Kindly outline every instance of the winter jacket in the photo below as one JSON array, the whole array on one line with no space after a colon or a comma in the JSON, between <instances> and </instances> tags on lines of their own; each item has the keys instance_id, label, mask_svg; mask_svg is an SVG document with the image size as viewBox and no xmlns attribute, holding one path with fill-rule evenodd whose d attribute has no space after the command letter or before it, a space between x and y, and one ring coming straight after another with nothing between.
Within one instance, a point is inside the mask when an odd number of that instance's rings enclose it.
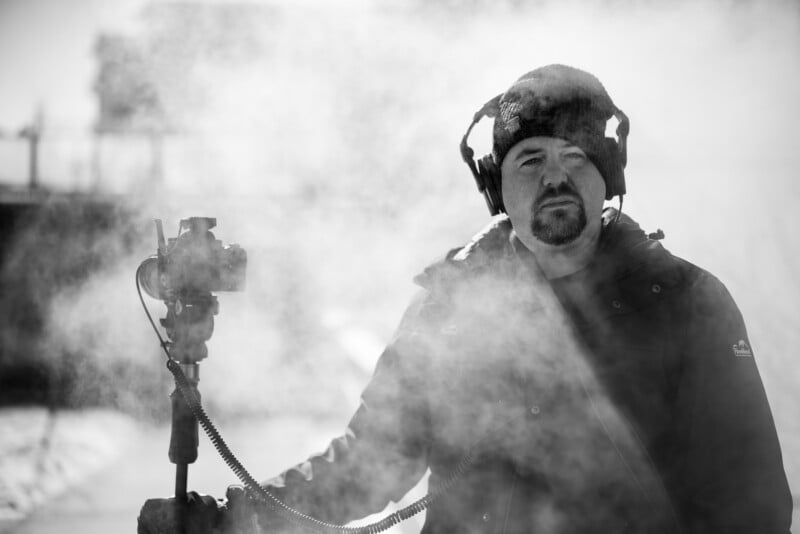
<instances>
[{"instance_id":1,"label":"winter jacket","mask_svg":"<svg viewBox=\"0 0 800 534\"><path fill-rule=\"evenodd\" d=\"M500 217L468 244L427 268L416 280L424 289L406 313L394 338L381 357L346 432L325 451L265 484L271 493L302 512L328 522L343 523L374 513L404 496L430 470L429 489L446 487L428 509L422 533L610 533L614 532L789 533L792 505L774 424L741 315L724 286L709 273L671 254L624 215L614 224L614 212L608 212L596 259L586 269L562 279L544 280L530 252L515 237L507 219ZM274 514L261 519L279 531Z\"/></svg>"}]
</instances>

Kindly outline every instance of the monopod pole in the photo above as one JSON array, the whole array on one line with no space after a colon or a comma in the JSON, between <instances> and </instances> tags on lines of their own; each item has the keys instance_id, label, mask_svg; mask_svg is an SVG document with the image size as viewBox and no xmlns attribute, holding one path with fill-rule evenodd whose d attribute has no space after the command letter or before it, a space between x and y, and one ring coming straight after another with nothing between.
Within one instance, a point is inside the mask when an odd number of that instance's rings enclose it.
<instances>
[{"instance_id":1,"label":"monopod pole","mask_svg":"<svg viewBox=\"0 0 800 534\"><path fill-rule=\"evenodd\" d=\"M175 390L171 393L172 415L172 424L169 451L169 460L176 465L175 475L176 531L182 534L185 532L185 512L188 501L188 465L196 460L198 456L198 422L176 384ZM197 386L199 382L199 365L195 363L179 364L198 400L200 396Z\"/></svg>"}]
</instances>

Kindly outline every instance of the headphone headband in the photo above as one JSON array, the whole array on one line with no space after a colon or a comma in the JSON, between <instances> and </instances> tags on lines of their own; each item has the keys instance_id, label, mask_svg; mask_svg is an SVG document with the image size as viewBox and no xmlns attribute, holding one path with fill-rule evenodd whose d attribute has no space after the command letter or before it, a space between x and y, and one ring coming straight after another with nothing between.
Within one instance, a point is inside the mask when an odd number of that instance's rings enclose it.
<instances>
[{"instance_id":1,"label":"headphone headband","mask_svg":"<svg viewBox=\"0 0 800 534\"><path fill-rule=\"evenodd\" d=\"M475 114L460 143L460 152L463 160L469 168L475 180L479 192L483 194L490 212L492 216L505 211L501 191L501 172L491 152L476 161L474 157L474 151L468 144L468 139L475 125L484 117L496 118L500 112L500 101L505 93L501 93L484 104ZM627 162L627 138L630 128L629 120L623 111L615 106L613 115L618 121L616 132L617 139L606 137L603 153L598 155L603 164L603 177L606 183L606 199L609 200L618 194L621 200L626 191L624 176L624 168Z\"/></svg>"},{"instance_id":2,"label":"headphone headband","mask_svg":"<svg viewBox=\"0 0 800 534\"><path fill-rule=\"evenodd\" d=\"M475 180L479 192L484 195L489 210L492 216L505 211L499 191L494 185L494 180L487 180L488 174L497 168L490 153L476 162L474 158L474 151L468 144L468 138L476 124L484 117L496 117L499 113L499 103L504 93L501 93L487 102L473 115L473 119L462 138L460 145L460 151L462 158L469 168ZM486 168L491 165L494 169L490 171Z\"/></svg>"}]
</instances>

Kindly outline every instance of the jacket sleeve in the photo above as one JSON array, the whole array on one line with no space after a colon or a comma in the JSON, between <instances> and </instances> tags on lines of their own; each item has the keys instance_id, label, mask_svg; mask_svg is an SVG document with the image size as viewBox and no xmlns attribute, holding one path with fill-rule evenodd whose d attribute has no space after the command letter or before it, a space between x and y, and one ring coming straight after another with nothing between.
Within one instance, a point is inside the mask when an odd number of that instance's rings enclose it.
<instances>
[{"instance_id":1,"label":"jacket sleeve","mask_svg":"<svg viewBox=\"0 0 800 534\"><path fill-rule=\"evenodd\" d=\"M289 506L322 521L341 524L381 511L391 501L398 501L420 480L426 471L429 440L429 425L422 354L415 341L414 324L425 297L420 295L407 311L395 337L380 357L373 377L363 392L360 405L350 422L343 436L333 440L325 452L314 456L261 485ZM262 517L262 523L273 525L275 518ZM276 531L272 525L267 531Z\"/></svg>"},{"instance_id":2,"label":"jacket sleeve","mask_svg":"<svg viewBox=\"0 0 800 534\"><path fill-rule=\"evenodd\" d=\"M683 445L682 463L679 467L679 505L689 521L689 533L789 533L792 511L792 500L783 466L781 452L773 419L740 312L723 284L704 271L692 286L681 374L677 400Z\"/></svg>"}]
</instances>

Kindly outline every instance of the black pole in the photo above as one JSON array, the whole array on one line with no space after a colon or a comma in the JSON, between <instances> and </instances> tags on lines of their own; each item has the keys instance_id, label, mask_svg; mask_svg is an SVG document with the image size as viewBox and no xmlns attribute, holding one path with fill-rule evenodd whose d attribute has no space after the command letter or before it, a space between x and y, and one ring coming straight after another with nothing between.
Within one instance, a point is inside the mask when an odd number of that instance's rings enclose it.
<instances>
[{"instance_id":1,"label":"black pole","mask_svg":"<svg viewBox=\"0 0 800 534\"><path fill-rule=\"evenodd\" d=\"M19 133L20 138L27 140L29 147L29 188L34 189L38 187L39 183L39 176L38 161L39 157L38 152L41 135L41 121L40 119L21 129Z\"/></svg>"},{"instance_id":2,"label":"black pole","mask_svg":"<svg viewBox=\"0 0 800 534\"><path fill-rule=\"evenodd\" d=\"M39 183L38 160L39 131L34 130L29 140L30 144L29 159L29 185L31 189L37 188Z\"/></svg>"},{"instance_id":3,"label":"black pole","mask_svg":"<svg viewBox=\"0 0 800 534\"><path fill-rule=\"evenodd\" d=\"M175 390L171 393L172 415L172 422L171 435L168 455L171 462L176 465L175 476L175 531L181 534L186 533L186 512L188 504L188 465L196 460L198 456L198 422L176 384ZM195 395L200 396L197 387L199 380L199 366L195 363L180 364L183 371L186 376Z\"/></svg>"},{"instance_id":4,"label":"black pole","mask_svg":"<svg viewBox=\"0 0 800 534\"><path fill-rule=\"evenodd\" d=\"M176 464L175 496L176 501L186 503L187 499L188 477L188 464L184 463Z\"/></svg>"},{"instance_id":5,"label":"black pole","mask_svg":"<svg viewBox=\"0 0 800 534\"><path fill-rule=\"evenodd\" d=\"M167 301L168 315L161 322L172 342L169 350L171 365L177 363L188 384L188 395L200 401L200 394L198 390L199 376L199 362L207 356L207 348L205 342L211 337L213 330L213 315L217 312L216 298L209 294L183 296L183 300ZM168 455L170 462L176 465L175 474L175 532L182 534L186 532L188 503L188 465L195 462L198 456L199 432L199 424L184 395L176 380L175 388L170 395L172 412L172 425Z\"/></svg>"},{"instance_id":6,"label":"black pole","mask_svg":"<svg viewBox=\"0 0 800 534\"><path fill-rule=\"evenodd\" d=\"M182 395L176 384L175 390L171 393L172 415L172 426L168 456L171 462L176 465L176 472L175 495L176 499L186 500L188 464L195 462L198 456L198 445L199 441L198 428L198 422ZM199 400L200 396L197 386L199 379L199 365L195 363L181 364L182 369L191 386L191 390Z\"/></svg>"},{"instance_id":7,"label":"black pole","mask_svg":"<svg viewBox=\"0 0 800 534\"><path fill-rule=\"evenodd\" d=\"M174 531L178 534L187 534L187 521L188 499L187 489L188 471L188 464L184 463L177 463L176 468L175 494L174 507L175 505L174 523Z\"/></svg>"}]
</instances>

